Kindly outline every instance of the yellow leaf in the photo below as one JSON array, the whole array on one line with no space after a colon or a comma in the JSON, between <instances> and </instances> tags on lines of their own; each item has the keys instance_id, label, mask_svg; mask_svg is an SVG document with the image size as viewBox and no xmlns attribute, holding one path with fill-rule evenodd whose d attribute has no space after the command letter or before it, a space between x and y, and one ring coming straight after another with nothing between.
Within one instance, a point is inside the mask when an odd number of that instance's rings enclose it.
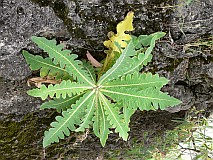
<instances>
[{"instance_id":1,"label":"yellow leaf","mask_svg":"<svg viewBox=\"0 0 213 160\"><path fill-rule=\"evenodd\" d=\"M131 37L130 35L125 33L127 31L133 31L134 29L132 24L133 20L134 14L133 12L128 12L128 13L124 20L119 23L116 28L117 32L117 34L115 34L112 32L110 32L108 33L109 37L110 40L104 41L104 45L108 48L109 48L110 52L117 51L115 52L119 52L119 50L117 46L115 44L116 41L122 48L125 48L127 44L125 41L127 41L131 39Z\"/></svg>"},{"instance_id":2,"label":"yellow leaf","mask_svg":"<svg viewBox=\"0 0 213 160\"><path fill-rule=\"evenodd\" d=\"M127 45L128 44L124 41L128 41L131 40L131 36L128 34L124 32L129 31L133 31L134 29L132 24L134 15L134 12L128 12L128 13L124 20L119 23L118 24L116 28L117 33L116 34L113 32L112 31L108 33L109 40L105 41L104 42L104 46L105 46L110 50L106 50L105 52L107 55L101 70L100 71L98 75L98 77L99 77L113 65L118 57L119 57L120 53L120 51L119 49L115 44L116 41L121 47L121 48L125 48Z\"/></svg>"}]
</instances>

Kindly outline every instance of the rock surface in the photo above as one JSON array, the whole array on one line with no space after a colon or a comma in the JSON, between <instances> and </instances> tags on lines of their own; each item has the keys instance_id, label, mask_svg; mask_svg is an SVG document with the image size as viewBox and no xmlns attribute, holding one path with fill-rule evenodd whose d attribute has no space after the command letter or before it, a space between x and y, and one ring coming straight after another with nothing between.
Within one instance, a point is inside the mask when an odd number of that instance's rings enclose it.
<instances>
[{"instance_id":1,"label":"rock surface","mask_svg":"<svg viewBox=\"0 0 213 160\"><path fill-rule=\"evenodd\" d=\"M183 101L183 104L167 110L171 112L177 112L181 110L185 110L194 106L198 108L209 108L213 107L213 64L212 39L213 32L212 28L213 20L213 2L210 0L191 1L188 5L184 0L177 0L175 4L170 0L117 0L113 1L97 0L90 0L89 2L85 0L49 0L45 1L41 0L10 0L6 1L0 1L0 101L0 119L3 120L7 117L15 114L19 118L14 121L21 121L23 117L38 110L41 100L27 96L26 92L29 88L26 82L28 78L34 75L29 69L21 53L22 49L26 49L33 52L41 51L31 42L30 38L32 35L43 36L50 38L56 38L60 41L64 41L73 51L84 57L87 50L95 57L100 60L104 57L104 48L102 42L107 39L107 35L108 31L115 31L116 24L123 19L128 11L135 11L134 26L136 30L132 33L136 35L143 34L149 34L158 31L164 31L168 33L166 37L159 42L153 54L154 55L153 62L143 70L159 74L168 78L171 82L162 89L168 92L173 96L178 98ZM46 117L43 111L41 117ZM10 145L6 143L3 145Z\"/></svg>"},{"instance_id":2,"label":"rock surface","mask_svg":"<svg viewBox=\"0 0 213 160\"><path fill-rule=\"evenodd\" d=\"M62 31L64 27L63 23L60 19L55 16L53 10L49 7L41 7L38 5L26 0L22 0L18 1L3 1L1 5L0 34L1 34L0 39L0 77L10 80L21 80L25 78L31 74L31 73L21 54L20 53L23 48L30 49L34 49L31 42L30 37L33 35L37 35L43 33L53 32L57 32Z\"/></svg>"}]
</instances>

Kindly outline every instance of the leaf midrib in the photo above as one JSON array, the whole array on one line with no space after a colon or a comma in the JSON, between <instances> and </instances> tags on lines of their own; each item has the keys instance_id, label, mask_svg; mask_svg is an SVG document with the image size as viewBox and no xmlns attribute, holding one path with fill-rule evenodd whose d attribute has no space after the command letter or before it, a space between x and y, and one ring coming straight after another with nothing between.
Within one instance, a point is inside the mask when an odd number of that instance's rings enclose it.
<instances>
[{"instance_id":1,"label":"leaf midrib","mask_svg":"<svg viewBox=\"0 0 213 160\"><path fill-rule=\"evenodd\" d=\"M123 87L139 86L138 85L140 86L141 85L145 85L149 84L158 83L158 82L162 83L162 81L157 81L153 82L141 83L128 84L124 84L120 85L122 84L117 85L117 84L109 86L105 85L107 86L102 85L104 86L101 86L101 88L110 88Z\"/></svg>"},{"instance_id":2,"label":"leaf midrib","mask_svg":"<svg viewBox=\"0 0 213 160\"><path fill-rule=\"evenodd\" d=\"M61 105L63 105L64 103L68 103L66 102L71 101L75 98L84 94L85 92L82 93L77 95L66 100L64 100L61 102L55 103L50 105L56 106Z\"/></svg>"},{"instance_id":3,"label":"leaf midrib","mask_svg":"<svg viewBox=\"0 0 213 160\"><path fill-rule=\"evenodd\" d=\"M107 120L105 116L103 106L99 100L99 102L101 110L101 114L103 122L103 127L104 129L102 133L103 133L102 136L99 137L105 136L104 135L106 128L107 130L106 126L106 122ZM101 127L100 128L101 130ZM102 138L101 137L101 139L102 139Z\"/></svg>"},{"instance_id":4,"label":"leaf midrib","mask_svg":"<svg viewBox=\"0 0 213 160\"><path fill-rule=\"evenodd\" d=\"M114 115L114 113L110 108L110 107L106 101L106 99L102 93L100 91L100 95L105 104L105 107L106 105L108 109L116 122L119 127L122 131L122 135L126 132L124 131L122 126L120 124L117 119ZM120 133L120 132L119 131L119 133Z\"/></svg>"},{"instance_id":5,"label":"leaf midrib","mask_svg":"<svg viewBox=\"0 0 213 160\"><path fill-rule=\"evenodd\" d=\"M83 79L87 81L90 85L95 86L94 84L89 81L86 77L81 74L81 72L79 72L79 70L68 60L70 59L68 59L63 55L59 52L53 48L52 48L41 41L39 42L41 43L45 46L51 50L52 50L57 53L67 61L78 73Z\"/></svg>"},{"instance_id":6,"label":"leaf midrib","mask_svg":"<svg viewBox=\"0 0 213 160\"><path fill-rule=\"evenodd\" d=\"M63 71L64 72L68 72L66 70L61 68L62 67L58 67L54 65L52 65L46 62L47 63L37 60L38 59L34 59L30 57L27 57L30 59L34 61L36 61L40 63L44 64L48 66L50 66L59 70ZM42 66L41 68L43 68Z\"/></svg>"},{"instance_id":7,"label":"leaf midrib","mask_svg":"<svg viewBox=\"0 0 213 160\"><path fill-rule=\"evenodd\" d=\"M92 104L88 105L90 106L89 109L88 113L87 113L84 121L80 126L77 130L76 128L76 131L81 129L82 127L83 125L84 127L85 122L86 124L91 113L94 108L95 98L96 98L95 95L92 101Z\"/></svg>"},{"instance_id":8,"label":"leaf midrib","mask_svg":"<svg viewBox=\"0 0 213 160\"><path fill-rule=\"evenodd\" d=\"M74 89L82 89L80 88L85 89L92 89L92 87L88 86L83 86L79 87L75 87L63 88L55 89L51 89L47 91L43 91L43 93L47 93L51 92L52 93L54 91L69 90ZM49 89L49 88L48 87L48 89Z\"/></svg>"},{"instance_id":9,"label":"leaf midrib","mask_svg":"<svg viewBox=\"0 0 213 160\"><path fill-rule=\"evenodd\" d=\"M103 92L106 92L120 95L132 97L138 98L149 99L157 100L164 101L168 101L175 102L172 100L165 99L159 98L155 98L151 97L143 96L134 95L125 93L113 91L103 89L99 89Z\"/></svg>"}]
</instances>

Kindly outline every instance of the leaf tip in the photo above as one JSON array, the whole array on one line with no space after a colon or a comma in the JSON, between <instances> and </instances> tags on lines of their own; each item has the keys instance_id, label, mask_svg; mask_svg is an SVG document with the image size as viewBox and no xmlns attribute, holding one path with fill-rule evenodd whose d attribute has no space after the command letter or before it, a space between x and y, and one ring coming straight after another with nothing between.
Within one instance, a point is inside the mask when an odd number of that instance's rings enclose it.
<instances>
[{"instance_id":1,"label":"leaf tip","mask_svg":"<svg viewBox=\"0 0 213 160\"><path fill-rule=\"evenodd\" d=\"M31 39L33 42L40 37L35 36L32 36Z\"/></svg>"},{"instance_id":2,"label":"leaf tip","mask_svg":"<svg viewBox=\"0 0 213 160\"><path fill-rule=\"evenodd\" d=\"M51 143L48 143L45 139L44 137L43 142L43 148L47 148L50 144Z\"/></svg>"},{"instance_id":3,"label":"leaf tip","mask_svg":"<svg viewBox=\"0 0 213 160\"><path fill-rule=\"evenodd\" d=\"M25 56L27 54L29 54L29 52L25 50L22 50L22 54Z\"/></svg>"},{"instance_id":4,"label":"leaf tip","mask_svg":"<svg viewBox=\"0 0 213 160\"><path fill-rule=\"evenodd\" d=\"M27 93L28 95L33 96L34 96L33 92L34 88L33 90L28 90Z\"/></svg>"}]
</instances>

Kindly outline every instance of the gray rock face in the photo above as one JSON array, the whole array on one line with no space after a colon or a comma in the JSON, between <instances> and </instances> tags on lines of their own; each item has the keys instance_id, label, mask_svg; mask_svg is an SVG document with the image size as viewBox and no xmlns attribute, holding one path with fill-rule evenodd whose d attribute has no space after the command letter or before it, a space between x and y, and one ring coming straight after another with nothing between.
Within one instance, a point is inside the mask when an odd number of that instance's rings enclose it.
<instances>
[{"instance_id":1,"label":"gray rock face","mask_svg":"<svg viewBox=\"0 0 213 160\"><path fill-rule=\"evenodd\" d=\"M30 37L33 35L37 35L42 33L55 32L62 31L64 26L62 21L54 15L52 8L48 7L42 7L27 0L17 0L13 1L3 1L1 5L0 28L0 77L11 80L20 80L25 78L31 74L29 69L21 54L20 53L23 48L29 49L33 49L35 47L31 44Z\"/></svg>"},{"instance_id":2,"label":"gray rock face","mask_svg":"<svg viewBox=\"0 0 213 160\"><path fill-rule=\"evenodd\" d=\"M176 0L174 4L172 0L115 0L111 1L101 0L13 0L0 0L0 121L2 137L10 140L0 141L0 155L7 159L44 159L41 147L42 132L46 129L49 124L55 117L50 111L46 112L37 112L41 103L40 99L30 97L26 93L29 88L26 81L29 77L33 77L37 73L32 73L29 68L21 53L24 48L32 52L41 52L30 40L31 35L44 36L50 39L54 38L67 44L67 48L73 49L73 51L84 58L85 54L87 50L95 57L99 60L104 59L104 47L102 42L107 39L107 32L114 31L117 23L123 19L128 11L134 11L135 14L133 35L146 34L150 34L154 32L161 31L168 33L157 45L153 54L153 61L142 71L150 71L166 77L170 80L169 84L164 87L163 91L167 92L171 95L182 100L183 104L172 108L166 109L170 112L177 112L181 110L185 110L194 106L200 109L213 108L213 63L212 44L213 4L212 0L193 0L190 4L186 4L186 0ZM96 159L98 152L94 152L99 146L92 137L85 149L76 149L82 159ZM51 159L59 158L58 150L47 152L47 157ZM14 130L12 135L8 133L14 128L13 123L17 124L19 131ZM92 157L86 154L84 150L88 150L94 154ZM165 111L165 115L159 117L166 118L171 114ZM156 117L153 113L152 117L146 119L152 119ZM149 122L148 125L150 128L154 128ZM114 148L120 145L110 145ZM146 131L147 126L141 129ZM111 144L116 144L113 139ZM65 148L63 143L60 148ZM136 127L135 134L138 129L138 125ZM28 117L23 120L24 115ZM91 144L96 147L91 148ZM100 147L98 151L103 151ZM36 135L32 135L35 131ZM16 123L20 121L23 123Z\"/></svg>"},{"instance_id":3,"label":"gray rock face","mask_svg":"<svg viewBox=\"0 0 213 160\"><path fill-rule=\"evenodd\" d=\"M156 70L156 74L157 73L166 77L170 80L169 84L162 89L168 92L172 95L180 99L184 103L176 107L166 109L170 112L176 112L182 110L187 110L193 106L199 109L206 109L207 107L212 108L213 106L212 86L213 86L212 70L213 66L213 57L212 53L211 46L205 46L203 50L201 51L199 46L197 46L193 49L190 49L186 51L184 49L184 45L180 45L176 44L169 45L168 43L159 43L160 48L161 49L154 53L154 57L153 61L151 65L147 67L147 70Z\"/></svg>"},{"instance_id":4,"label":"gray rock face","mask_svg":"<svg viewBox=\"0 0 213 160\"><path fill-rule=\"evenodd\" d=\"M114 1L112 2L99 0L89 1L77 1L65 0L55 1L51 0L47 1L32 0L32 1L25 0L3 1L1 5L0 44L0 76L7 85L11 87L14 81L19 81L25 79L32 74L21 54L21 49L26 49L35 52L41 51L31 42L30 37L33 35L49 37L50 38L55 37L67 42L67 46L82 55L88 50L93 54L98 54L97 60L103 58L103 52L104 48L102 42L107 39L107 32L111 30L115 31L116 24L123 19L128 11L133 10L135 14L134 22L135 30L133 34L137 35L142 33L149 34L158 31L165 31L170 34L166 37L167 42L159 44L154 53L154 58L152 63L147 68L147 70L153 70L161 75L166 76L170 81L169 85L165 87L165 91L169 91L171 95L175 96L183 101L183 105L179 106L180 109L174 108L173 112L189 108L196 104L206 103L206 106L212 106L212 99L211 93L212 82L212 55L207 51L185 50L184 45L189 44L199 37L201 38L212 34L212 4L211 0L203 1L198 1L187 4L181 0L174 4L169 1L149 1L145 0L141 1L134 0L126 1ZM20 108L16 110L17 106L14 99L19 99L20 102L28 102L29 97L25 94L25 90L14 98L1 94L0 111L4 113L23 113ZM13 112L7 110L4 106L14 106ZM4 92L7 92L4 86L0 85L0 89ZM22 81L21 85L25 86L27 84ZM170 5L174 8L165 7ZM199 67L196 66L199 62ZM201 94L205 92L206 95Z\"/></svg>"},{"instance_id":5,"label":"gray rock face","mask_svg":"<svg viewBox=\"0 0 213 160\"><path fill-rule=\"evenodd\" d=\"M41 101L32 97L28 96L26 92L29 88L26 84L26 82L25 80L19 81L13 81L5 80L1 78L0 81L0 113L9 114L13 114L24 115L31 112L38 110L39 107L41 103ZM0 115L0 119L2 119L1 117Z\"/></svg>"},{"instance_id":6,"label":"gray rock face","mask_svg":"<svg viewBox=\"0 0 213 160\"><path fill-rule=\"evenodd\" d=\"M212 0L208 0L192 1L188 4L185 2L181 0L177 0L176 4L177 6L174 13L173 14L172 19L170 24L172 37L176 40L176 43L181 43L181 44L189 42L197 38L201 38L204 35L212 35L213 33L212 26L213 18L212 13L213 15L213 4Z\"/></svg>"},{"instance_id":7,"label":"gray rock face","mask_svg":"<svg viewBox=\"0 0 213 160\"><path fill-rule=\"evenodd\" d=\"M21 54L21 50L24 49L39 51L38 50L31 41L30 38L33 35L40 35L47 34L50 36L60 31L64 30L63 21L58 18L54 13L52 8L48 7L42 7L27 0L18 0L14 1L3 1L0 6L1 7L0 26L0 77L2 77L0 81L0 113L9 114L17 114L22 115L36 110L40 101L28 96L25 92L30 88L27 85L26 80L20 81L31 75L31 72L26 62Z\"/></svg>"}]
</instances>

